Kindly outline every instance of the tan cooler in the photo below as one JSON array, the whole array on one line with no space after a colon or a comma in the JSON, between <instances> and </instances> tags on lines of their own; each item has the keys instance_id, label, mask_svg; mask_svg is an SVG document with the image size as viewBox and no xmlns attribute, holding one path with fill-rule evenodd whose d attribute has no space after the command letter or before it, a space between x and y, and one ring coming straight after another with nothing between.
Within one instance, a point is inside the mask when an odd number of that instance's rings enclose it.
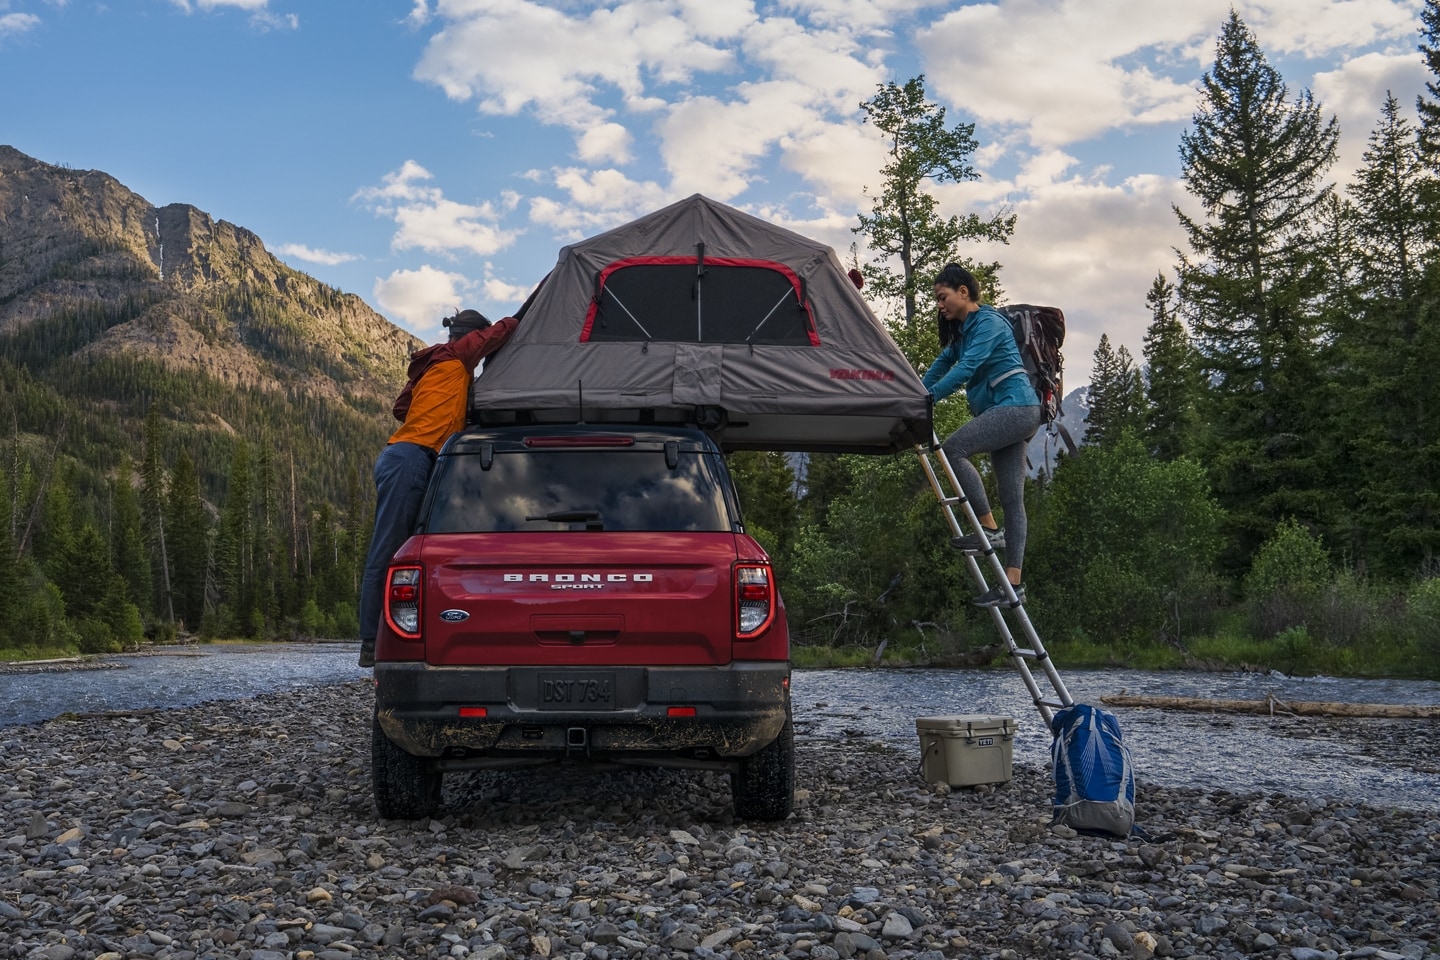
<instances>
[{"instance_id":1,"label":"tan cooler","mask_svg":"<svg viewBox=\"0 0 1440 960\"><path fill-rule=\"evenodd\" d=\"M981 715L955 715L917 718L916 725L921 744L921 777L927 782L946 782L952 786L965 786L1009 782L1012 777L1013 738L1016 730L1016 719L1008 717Z\"/></svg>"}]
</instances>

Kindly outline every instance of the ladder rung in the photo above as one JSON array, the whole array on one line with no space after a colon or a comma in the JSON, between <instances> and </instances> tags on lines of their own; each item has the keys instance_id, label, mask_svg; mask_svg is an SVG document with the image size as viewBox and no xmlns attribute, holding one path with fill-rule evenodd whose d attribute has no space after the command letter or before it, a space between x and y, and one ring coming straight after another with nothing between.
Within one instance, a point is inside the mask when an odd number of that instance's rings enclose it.
<instances>
[{"instance_id":1,"label":"ladder rung","mask_svg":"<svg viewBox=\"0 0 1440 960\"><path fill-rule=\"evenodd\" d=\"M1063 709L1070 705L1053 701L1043 700L1036 700L1035 702L1037 706L1047 707L1055 709Z\"/></svg>"}]
</instances>

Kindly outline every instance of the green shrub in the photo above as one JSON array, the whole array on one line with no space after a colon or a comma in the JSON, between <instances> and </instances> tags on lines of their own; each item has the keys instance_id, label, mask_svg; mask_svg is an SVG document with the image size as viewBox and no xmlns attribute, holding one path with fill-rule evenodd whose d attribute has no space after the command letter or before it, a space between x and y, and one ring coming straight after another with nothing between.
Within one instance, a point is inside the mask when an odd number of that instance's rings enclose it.
<instances>
[{"instance_id":1,"label":"green shrub","mask_svg":"<svg viewBox=\"0 0 1440 960\"><path fill-rule=\"evenodd\" d=\"M1244 580L1246 598L1261 599L1285 589L1299 596L1307 592L1316 592L1331 579L1331 566L1329 556L1320 540L1294 519L1288 517L1278 525L1275 532L1259 549Z\"/></svg>"},{"instance_id":2,"label":"green shrub","mask_svg":"<svg viewBox=\"0 0 1440 960\"><path fill-rule=\"evenodd\" d=\"M1346 647L1355 645L1373 637L1378 627L1391 618L1381 616L1381 608L1384 598L1367 582L1350 571L1342 571L1320 590L1318 610L1313 625L1313 630L1318 641L1333 647Z\"/></svg>"},{"instance_id":3,"label":"green shrub","mask_svg":"<svg viewBox=\"0 0 1440 960\"><path fill-rule=\"evenodd\" d=\"M1177 640L1188 621L1209 622L1214 612L1200 610L1215 593L1214 563L1219 551L1220 510L1210 496L1203 468L1190 460L1156 461L1133 434L1124 434L1112 444L1086 449L1081 456L1062 460L1047 488L1035 489L1030 500L1031 533L1025 577L1034 615L1043 636L1074 628L1093 641L1105 645Z\"/></svg>"},{"instance_id":4,"label":"green shrub","mask_svg":"<svg viewBox=\"0 0 1440 960\"><path fill-rule=\"evenodd\" d=\"M305 603L299 615L299 628L301 633L308 637L324 636L325 618L314 598L310 598Z\"/></svg>"},{"instance_id":5,"label":"green shrub","mask_svg":"<svg viewBox=\"0 0 1440 960\"><path fill-rule=\"evenodd\" d=\"M1440 663L1440 578L1427 578L1414 587L1406 600L1406 612L1415 646L1425 656Z\"/></svg>"},{"instance_id":6,"label":"green shrub","mask_svg":"<svg viewBox=\"0 0 1440 960\"><path fill-rule=\"evenodd\" d=\"M329 636L336 638L353 638L359 635L358 615L355 606L348 602L337 602L335 606L332 616L327 619L331 626L328 632Z\"/></svg>"},{"instance_id":7,"label":"green shrub","mask_svg":"<svg viewBox=\"0 0 1440 960\"><path fill-rule=\"evenodd\" d=\"M101 620L93 617L86 617L78 620L75 624L78 647L82 653L98 654L119 652L121 648L108 624Z\"/></svg>"}]
</instances>

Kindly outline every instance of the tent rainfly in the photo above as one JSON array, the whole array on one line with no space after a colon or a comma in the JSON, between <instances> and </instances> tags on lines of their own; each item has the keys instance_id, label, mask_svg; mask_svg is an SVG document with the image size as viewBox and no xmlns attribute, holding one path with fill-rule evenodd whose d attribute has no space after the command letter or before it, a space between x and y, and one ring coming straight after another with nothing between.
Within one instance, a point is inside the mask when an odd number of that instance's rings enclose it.
<instances>
[{"instance_id":1,"label":"tent rainfly","mask_svg":"<svg viewBox=\"0 0 1440 960\"><path fill-rule=\"evenodd\" d=\"M558 263L517 313L521 323L505 347L490 359L472 394L471 421L481 423L696 423L710 430L724 450L889 453L932 440L931 402L915 371L866 304L832 248L697 194L632 222L562 249Z\"/></svg>"}]
</instances>

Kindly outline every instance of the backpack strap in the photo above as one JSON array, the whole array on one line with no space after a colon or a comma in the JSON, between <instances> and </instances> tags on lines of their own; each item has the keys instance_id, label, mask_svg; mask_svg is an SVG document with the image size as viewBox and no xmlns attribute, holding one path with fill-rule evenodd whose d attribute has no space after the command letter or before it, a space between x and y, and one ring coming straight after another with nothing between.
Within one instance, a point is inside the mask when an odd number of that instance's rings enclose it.
<instances>
[{"instance_id":1,"label":"backpack strap","mask_svg":"<svg viewBox=\"0 0 1440 960\"><path fill-rule=\"evenodd\" d=\"M1002 382L1014 376L1028 373L1023 366L1012 369L989 381L988 385L992 389Z\"/></svg>"}]
</instances>

